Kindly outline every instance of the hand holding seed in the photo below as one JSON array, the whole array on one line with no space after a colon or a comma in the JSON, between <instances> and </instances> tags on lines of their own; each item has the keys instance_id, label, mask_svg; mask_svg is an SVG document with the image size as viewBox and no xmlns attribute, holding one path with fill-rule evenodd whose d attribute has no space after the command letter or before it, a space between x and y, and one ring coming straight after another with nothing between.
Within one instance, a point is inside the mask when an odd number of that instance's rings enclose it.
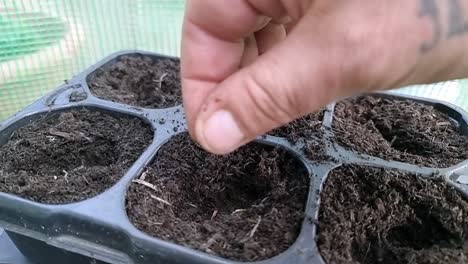
<instances>
[{"instance_id":1,"label":"hand holding seed","mask_svg":"<svg viewBox=\"0 0 468 264\"><path fill-rule=\"evenodd\" d=\"M228 153L258 136L308 113L315 111L332 101L358 93L380 89L389 89L411 84L426 83L468 76L468 60L462 58L468 54L468 2L459 0L444 1L430 0L406 0L384 1L364 0L342 1L318 0L237 0L229 1L207 0L192 0L187 2L183 32L182 55L182 80L184 103L190 134L205 148L213 153L222 154Z\"/></svg>"}]
</instances>

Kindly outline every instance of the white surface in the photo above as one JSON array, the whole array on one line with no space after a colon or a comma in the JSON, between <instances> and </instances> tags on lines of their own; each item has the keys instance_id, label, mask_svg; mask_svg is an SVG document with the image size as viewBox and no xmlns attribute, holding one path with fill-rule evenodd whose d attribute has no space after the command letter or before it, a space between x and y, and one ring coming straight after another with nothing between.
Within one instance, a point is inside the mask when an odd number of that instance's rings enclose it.
<instances>
[{"instance_id":1,"label":"white surface","mask_svg":"<svg viewBox=\"0 0 468 264\"><path fill-rule=\"evenodd\" d=\"M460 175L457 179L456 181L459 183L464 184L468 184L468 175Z\"/></svg>"},{"instance_id":2,"label":"white surface","mask_svg":"<svg viewBox=\"0 0 468 264\"><path fill-rule=\"evenodd\" d=\"M439 83L432 84L428 85L420 85L410 86L397 90L396 92L400 93L429 98L441 100L454 104L455 104L463 88L459 80L453 80L455 81L450 81Z\"/></svg>"}]
</instances>

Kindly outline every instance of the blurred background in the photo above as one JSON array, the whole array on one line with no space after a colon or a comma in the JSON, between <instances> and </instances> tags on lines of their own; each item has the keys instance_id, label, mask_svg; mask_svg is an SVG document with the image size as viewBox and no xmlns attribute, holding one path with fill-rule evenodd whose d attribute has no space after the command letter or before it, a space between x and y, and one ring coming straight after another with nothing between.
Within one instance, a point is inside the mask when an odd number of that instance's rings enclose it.
<instances>
[{"instance_id":1,"label":"blurred background","mask_svg":"<svg viewBox=\"0 0 468 264\"><path fill-rule=\"evenodd\" d=\"M0 0L0 121L11 115L81 71L108 55L119 50L138 49L179 56L180 37L184 6L184 1L180 0ZM440 99L456 104L468 110L468 88L468 81L460 80L429 85L408 87L398 92Z\"/></svg>"}]
</instances>

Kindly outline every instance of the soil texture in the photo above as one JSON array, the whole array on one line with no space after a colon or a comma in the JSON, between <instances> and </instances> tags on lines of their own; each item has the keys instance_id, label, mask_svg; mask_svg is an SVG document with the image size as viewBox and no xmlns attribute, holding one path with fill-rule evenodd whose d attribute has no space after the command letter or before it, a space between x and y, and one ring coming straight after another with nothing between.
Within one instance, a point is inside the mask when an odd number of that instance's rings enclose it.
<instances>
[{"instance_id":1,"label":"soil texture","mask_svg":"<svg viewBox=\"0 0 468 264\"><path fill-rule=\"evenodd\" d=\"M345 147L360 153L379 157L388 160L393 160L431 167L448 167L456 164L468 158L468 138L461 134L459 124L431 106L407 100L398 100L369 96L364 96L343 101L336 104L333 126L337 141Z\"/></svg>"},{"instance_id":2,"label":"soil texture","mask_svg":"<svg viewBox=\"0 0 468 264\"><path fill-rule=\"evenodd\" d=\"M120 117L86 109L77 109L59 113L52 113L20 128L13 133L7 143L0 147L0 191L17 195L24 198L38 202L49 204L60 204L80 201L94 196L104 191L117 182L151 142L153 137L153 132L150 126L139 119L132 117Z\"/></svg>"},{"instance_id":3,"label":"soil texture","mask_svg":"<svg viewBox=\"0 0 468 264\"><path fill-rule=\"evenodd\" d=\"M153 59L152 57L143 55L126 55L119 58L114 62L99 69L91 76L88 82L91 91L96 96L103 99L135 106L139 107L154 108L166 108L182 104L180 74L180 64L178 59Z\"/></svg>"},{"instance_id":4,"label":"soil texture","mask_svg":"<svg viewBox=\"0 0 468 264\"><path fill-rule=\"evenodd\" d=\"M140 177L131 185L127 197L126 206L129 217L136 227L150 235L232 260L253 261L270 258L286 250L295 240L301 228L306 200L308 194L309 178L304 166L284 150L254 143L250 144L227 156L218 156L207 153L194 143L186 133L181 133L161 147L154 161Z\"/></svg>"},{"instance_id":5,"label":"soil texture","mask_svg":"<svg viewBox=\"0 0 468 264\"><path fill-rule=\"evenodd\" d=\"M306 139L315 138L319 138L323 136L323 131L321 130L325 109L319 111L300 118L293 121L288 124L278 128L270 132L269 135L273 136L286 138L290 142L293 144L302 138Z\"/></svg>"},{"instance_id":6,"label":"soil texture","mask_svg":"<svg viewBox=\"0 0 468 264\"><path fill-rule=\"evenodd\" d=\"M371 264L377 263L388 264L414 264L467 263L468 249L466 242L468 231L468 204L455 189L439 178L426 178L391 170L353 166L345 166L332 171L325 184L321 196L321 204L319 216L318 243L321 254L327 264L342 263Z\"/></svg>"},{"instance_id":7,"label":"soil texture","mask_svg":"<svg viewBox=\"0 0 468 264\"><path fill-rule=\"evenodd\" d=\"M314 161L326 161L330 159L326 153L326 148L324 140L324 133L322 129L323 118L326 110L324 109L300 118L293 121L288 124L278 128L270 132L269 135L279 137L285 138L292 144L296 144L299 140L303 139L306 141L304 151L308 158Z\"/></svg>"},{"instance_id":8,"label":"soil texture","mask_svg":"<svg viewBox=\"0 0 468 264\"><path fill-rule=\"evenodd\" d=\"M327 152L326 148L328 143L322 139L318 139L316 140L307 141L303 149L305 156L309 159L314 162L320 163L328 161L335 161L332 157L327 154Z\"/></svg>"}]
</instances>

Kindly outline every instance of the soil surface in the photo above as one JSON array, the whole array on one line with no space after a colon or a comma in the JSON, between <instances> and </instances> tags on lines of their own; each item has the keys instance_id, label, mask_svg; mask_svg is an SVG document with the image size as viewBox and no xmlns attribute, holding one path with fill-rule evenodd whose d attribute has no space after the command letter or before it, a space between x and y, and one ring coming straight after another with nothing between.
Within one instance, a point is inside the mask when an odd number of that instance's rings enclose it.
<instances>
[{"instance_id":1,"label":"soil surface","mask_svg":"<svg viewBox=\"0 0 468 264\"><path fill-rule=\"evenodd\" d=\"M327 142L321 139L316 140L307 141L303 149L305 156L309 159L314 162L320 163L328 161L334 161L334 159L328 155L327 156L326 147Z\"/></svg>"},{"instance_id":2,"label":"soil surface","mask_svg":"<svg viewBox=\"0 0 468 264\"><path fill-rule=\"evenodd\" d=\"M139 119L127 117L117 117L104 113L83 109L58 113L54 113L31 123L15 131L7 143L0 148L0 191L18 195L24 198L38 202L50 204L60 204L80 201L94 196L104 191L118 181L152 141L153 133L151 127Z\"/></svg>"},{"instance_id":3,"label":"soil surface","mask_svg":"<svg viewBox=\"0 0 468 264\"><path fill-rule=\"evenodd\" d=\"M389 264L416 264L420 263L429 264L451 263L455 264L468 262L468 247L465 242L468 237L468 204L453 187L449 186L442 179L436 178L429 179L391 170L350 166L335 169L327 179L322 192L319 219L318 245L322 256L327 264L340 263L372 264L376 263Z\"/></svg>"},{"instance_id":4,"label":"soil surface","mask_svg":"<svg viewBox=\"0 0 468 264\"><path fill-rule=\"evenodd\" d=\"M93 94L102 99L108 100L140 107L153 108L166 108L182 104L180 74L180 64L178 59L161 59L153 60L151 56L137 55L127 55L119 58L116 62L98 69L94 75L89 79L89 86Z\"/></svg>"},{"instance_id":5,"label":"soil surface","mask_svg":"<svg viewBox=\"0 0 468 264\"><path fill-rule=\"evenodd\" d=\"M314 161L325 161L331 159L326 154L326 148L324 140L324 133L322 129L323 118L326 110L324 109L319 111L297 119L290 123L274 130L269 133L269 135L279 137L285 138L292 144L296 144L299 140L304 139L307 141L304 148L305 153L308 158Z\"/></svg>"},{"instance_id":6,"label":"soil surface","mask_svg":"<svg viewBox=\"0 0 468 264\"><path fill-rule=\"evenodd\" d=\"M333 126L336 135L337 141L345 147L361 153L375 156L385 159L412 163L418 165L433 167L448 167L456 164L468 158L468 138L461 134L458 124L431 106L411 101L385 99L377 97L366 96L345 100L336 105Z\"/></svg>"},{"instance_id":7,"label":"soil surface","mask_svg":"<svg viewBox=\"0 0 468 264\"><path fill-rule=\"evenodd\" d=\"M306 139L323 137L323 133L321 128L325 111L325 109L300 118L293 121L288 124L278 128L270 132L269 135L274 136L286 138L290 142L293 144L302 138Z\"/></svg>"},{"instance_id":8,"label":"soil surface","mask_svg":"<svg viewBox=\"0 0 468 264\"><path fill-rule=\"evenodd\" d=\"M151 235L186 246L230 259L244 261L254 261L270 258L286 250L295 240L301 228L306 200L308 194L309 178L304 166L283 150L252 143L227 156L215 156L204 151L189 138L188 134L184 133L176 136L159 150L155 160L130 188L127 197L126 207L129 217L136 227Z\"/></svg>"}]
</instances>

